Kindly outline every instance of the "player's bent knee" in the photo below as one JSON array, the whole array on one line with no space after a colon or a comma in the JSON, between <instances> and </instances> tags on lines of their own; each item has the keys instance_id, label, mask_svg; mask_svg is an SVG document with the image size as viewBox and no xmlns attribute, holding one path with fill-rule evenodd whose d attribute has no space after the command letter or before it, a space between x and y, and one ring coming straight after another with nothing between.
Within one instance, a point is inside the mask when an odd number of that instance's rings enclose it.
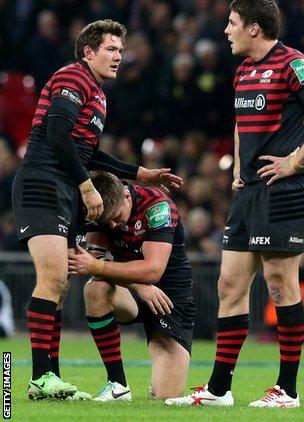
<instances>
[{"instance_id":1,"label":"player's bent knee","mask_svg":"<svg viewBox=\"0 0 304 422\"><path fill-rule=\"evenodd\" d=\"M96 281L93 279L87 282L84 288L84 298L87 311L93 307L101 307L104 302L110 300L113 289L109 283L102 281Z\"/></svg>"}]
</instances>

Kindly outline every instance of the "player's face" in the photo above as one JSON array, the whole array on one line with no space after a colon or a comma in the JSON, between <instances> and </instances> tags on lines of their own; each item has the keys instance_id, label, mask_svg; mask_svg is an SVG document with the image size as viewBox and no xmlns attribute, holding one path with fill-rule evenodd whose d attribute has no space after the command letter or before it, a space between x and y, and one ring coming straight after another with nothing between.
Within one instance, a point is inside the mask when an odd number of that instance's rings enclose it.
<instances>
[{"instance_id":1,"label":"player's face","mask_svg":"<svg viewBox=\"0 0 304 422\"><path fill-rule=\"evenodd\" d=\"M250 50L252 39L249 33L250 28L244 26L239 14L233 11L230 12L228 24L224 31L228 38L231 43L232 55L242 55L247 56Z\"/></svg>"},{"instance_id":2,"label":"player's face","mask_svg":"<svg viewBox=\"0 0 304 422\"><path fill-rule=\"evenodd\" d=\"M107 222L108 226L112 229L122 229L127 223L130 217L132 206L132 201L130 193L127 189L124 192L124 197L122 203L115 209L110 217Z\"/></svg>"},{"instance_id":3,"label":"player's face","mask_svg":"<svg viewBox=\"0 0 304 422\"><path fill-rule=\"evenodd\" d=\"M123 46L121 38L111 34L106 34L102 43L99 48L96 52L91 51L91 56L89 60L90 65L95 74L97 74L97 78L102 80L111 79L115 79L117 75L118 68L122 60L122 56Z\"/></svg>"}]
</instances>

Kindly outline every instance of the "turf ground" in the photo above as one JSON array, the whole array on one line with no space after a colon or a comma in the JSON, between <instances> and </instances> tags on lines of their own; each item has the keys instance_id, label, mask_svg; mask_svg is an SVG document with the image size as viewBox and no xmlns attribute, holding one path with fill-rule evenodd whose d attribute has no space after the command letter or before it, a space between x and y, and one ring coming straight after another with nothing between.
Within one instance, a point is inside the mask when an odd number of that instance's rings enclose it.
<instances>
[{"instance_id":1,"label":"turf ground","mask_svg":"<svg viewBox=\"0 0 304 422\"><path fill-rule=\"evenodd\" d=\"M30 358L27 339L21 335L12 340L0 340L0 351L11 351L13 360L12 369L12 421L62 422L71 421L156 421L205 421L260 421L304 421L304 411L303 406L297 409L254 409L248 408L248 402L261 397L265 389L274 384L278 370L278 350L276 344L260 344L249 340L243 348L238 366L235 372L233 391L236 404L233 408L221 408L199 407L175 408L167 407L161 402L152 401L147 399L147 390L149 383L150 371L148 351L144 341L132 340L126 340L123 344L123 353L127 378L132 390L133 398L133 403L123 403L103 404L91 402L78 402L50 401L32 402L28 400L26 394L27 382L30 375ZM79 339L64 332L61 345L62 367L61 372L62 378L78 386L81 390L96 394L99 388L105 382L105 373L98 360L98 355L88 335L80 335ZM214 342L195 342L191 367L189 373L188 387L197 386L208 380L212 367L212 362L214 354ZM304 370L303 363L299 375L299 394L304 397Z\"/></svg>"}]
</instances>

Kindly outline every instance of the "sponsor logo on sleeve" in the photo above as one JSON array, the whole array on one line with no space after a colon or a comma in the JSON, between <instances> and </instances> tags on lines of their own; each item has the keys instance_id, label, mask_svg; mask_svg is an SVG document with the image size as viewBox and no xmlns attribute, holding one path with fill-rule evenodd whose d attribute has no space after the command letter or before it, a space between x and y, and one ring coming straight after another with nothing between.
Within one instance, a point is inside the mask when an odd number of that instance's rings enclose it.
<instances>
[{"instance_id":1,"label":"sponsor logo on sleeve","mask_svg":"<svg viewBox=\"0 0 304 422\"><path fill-rule=\"evenodd\" d=\"M91 118L90 123L94 124L102 133L104 126L104 125L99 117L98 117L94 115L92 119Z\"/></svg>"},{"instance_id":2,"label":"sponsor logo on sleeve","mask_svg":"<svg viewBox=\"0 0 304 422\"><path fill-rule=\"evenodd\" d=\"M168 202L164 201L151 206L148 210L147 209L146 215L148 223L148 227L154 229L162 227L169 227L171 224L171 211Z\"/></svg>"},{"instance_id":3,"label":"sponsor logo on sleeve","mask_svg":"<svg viewBox=\"0 0 304 422\"><path fill-rule=\"evenodd\" d=\"M304 84L304 59L294 59L290 64L290 65L294 71L294 72L298 79L301 84Z\"/></svg>"},{"instance_id":4,"label":"sponsor logo on sleeve","mask_svg":"<svg viewBox=\"0 0 304 422\"><path fill-rule=\"evenodd\" d=\"M83 104L80 97L79 93L70 89L64 88L63 88L61 92L61 95L66 97L71 101L75 103L80 106L84 105Z\"/></svg>"}]
</instances>

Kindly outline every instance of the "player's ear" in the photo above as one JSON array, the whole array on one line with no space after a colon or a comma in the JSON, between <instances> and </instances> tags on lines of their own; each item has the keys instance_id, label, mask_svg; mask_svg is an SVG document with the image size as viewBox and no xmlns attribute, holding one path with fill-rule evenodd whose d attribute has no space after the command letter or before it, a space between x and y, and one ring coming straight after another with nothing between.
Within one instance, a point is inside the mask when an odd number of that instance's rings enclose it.
<instances>
[{"instance_id":1,"label":"player's ear","mask_svg":"<svg viewBox=\"0 0 304 422\"><path fill-rule=\"evenodd\" d=\"M84 56L85 58L89 59L89 60L93 58L93 55L94 53L92 49L89 45L86 45L83 50Z\"/></svg>"},{"instance_id":2,"label":"player's ear","mask_svg":"<svg viewBox=\"0 0 304 422\"><path fill-rule=\"evenodd\" d=\"M130 191L127 189L125 189L124 194L124 198L127 199L131 198Z\"/></svg>"},{"instance_id":3,"label":"player's ear","mask_svg":"<svg viewBox=\"0 0 304 422\"><path fill-rule=\"evenodd\" d=\"M252 23L254 24L250 25L249 34L253 37L255 38L258 34L260 30L260 25L259 27L258 23Z\"/></svg>"}]
</instances>

